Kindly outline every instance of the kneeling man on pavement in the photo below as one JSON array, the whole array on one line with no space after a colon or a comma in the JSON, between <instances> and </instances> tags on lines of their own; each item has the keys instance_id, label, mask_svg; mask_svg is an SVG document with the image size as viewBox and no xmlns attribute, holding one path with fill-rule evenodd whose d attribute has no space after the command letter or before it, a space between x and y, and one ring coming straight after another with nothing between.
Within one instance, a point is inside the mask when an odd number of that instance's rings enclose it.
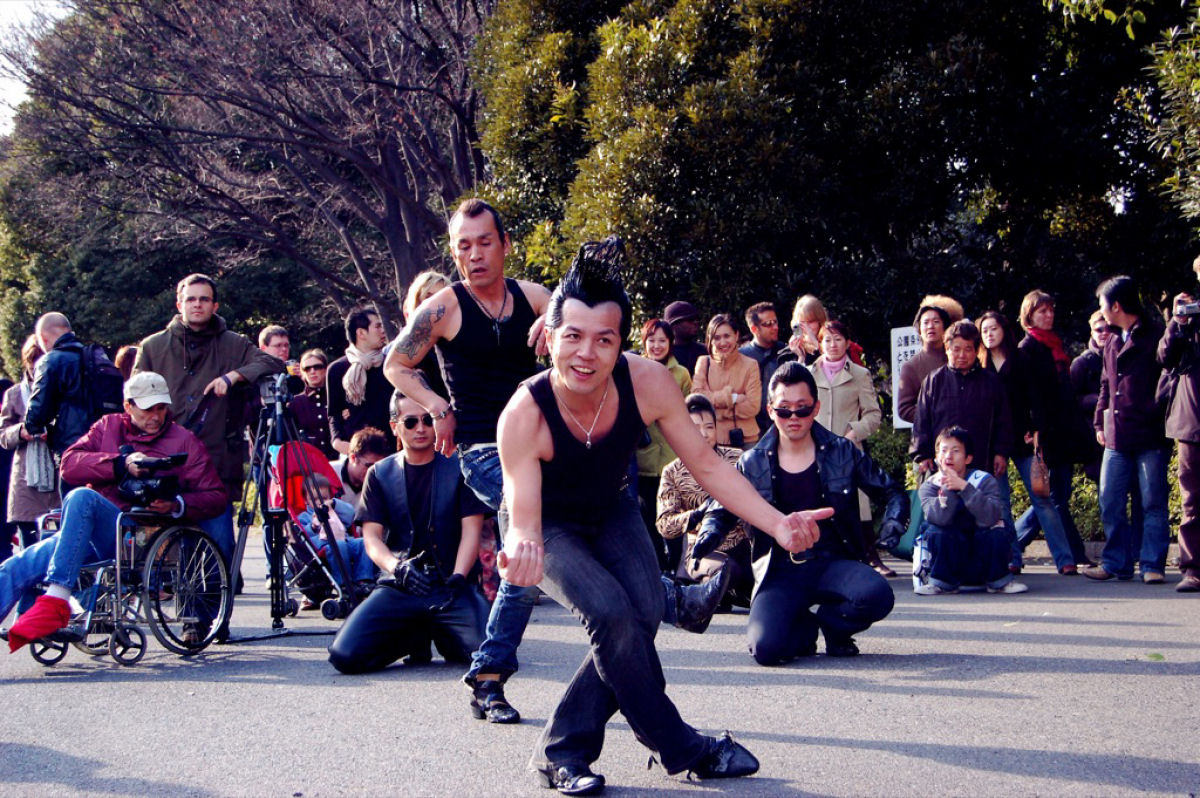
<instances>
[{"instance_id":1,"label":"kneeling man on pavement","mask_svg":"<svg viewBox=\"0 0 1200 798\"><path fill-rule=\"evenodd\" d=\"M380 461L368 470L356 513L368 557L387 575L348 619L329 648L329 661L342 673L360 673L379 670L409 654L420 660L427 656L429 637L447 661L466 663L482 641L489 608L472 578L476 569L485 507L463 481L456 453L449 458L434 452L433 418L418 403L396 392L390 403L391 426L403 450Z\"/></svg>"}]
</instances>

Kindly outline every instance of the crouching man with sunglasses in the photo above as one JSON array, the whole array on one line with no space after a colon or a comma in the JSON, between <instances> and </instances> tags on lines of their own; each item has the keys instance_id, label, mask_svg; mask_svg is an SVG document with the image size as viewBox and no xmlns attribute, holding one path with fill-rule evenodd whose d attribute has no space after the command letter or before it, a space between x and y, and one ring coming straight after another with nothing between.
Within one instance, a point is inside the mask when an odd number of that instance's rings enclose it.
<instances>
[{"instance_id":1,"label":"crouching man with sunglasses","mask_svg":"<svg viewBox=\"0 0 1200 798\"><path fill-rule=\"evenodd\" d=\"M814 548L791 555L760 529L751 530L751 556L755 582L748 627L749 650L760 665L777 665L816 653L818 632L824 635L827 656L854 656L860 652L852 637L888 615L894 605L894 594L886 579L864 563L859 518L858 489L884 507L880 537L882 545L893 543L904 530L909 511L906 492L850 441L823 428L814 417L819 408L813 374L799 362L781 364L769 381L767 410L773 425L756 446L742 455L738 467L766 500L786 514L826 506L835 508L833 517L819 522L821 534ZM719 505L706 514L690 557L697 561L716 549L737 518Z\"/></svg>"},{"instance_id":2,"label":"crouching man with sunglasses","mask_svg":"<svg viewBox=\"0 0 1200 798\"><path fill-rule=\"evenodd\" d=\"M396 392L390 402L391 427L402 447L400 452L382 459L367 472L354 520L362 524L364 545L370 560L384 572L375 590L353 612L329 647L329 661L342 673L362 673L381 669L408 655L411 663L429 660L429 639L448 662L467 663L482 641L488 608L477 584L478 551L485 507L463 481L456 453L449 458L435 452L434 420L418 403Z\"/></svg>"}]
</instances>

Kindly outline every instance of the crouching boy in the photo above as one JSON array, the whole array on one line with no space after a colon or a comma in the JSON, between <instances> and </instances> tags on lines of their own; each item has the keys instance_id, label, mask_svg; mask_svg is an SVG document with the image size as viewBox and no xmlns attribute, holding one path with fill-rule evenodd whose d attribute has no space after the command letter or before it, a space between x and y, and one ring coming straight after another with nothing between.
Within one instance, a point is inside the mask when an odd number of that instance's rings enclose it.
<instances>
[{"instance_id":1,"label":"crouching boy","mask_svg":"<svg viewBox=\"0 0 1200 798\"><path fill-rule=\"evenodd\" d=\"M1003 522L1004 503L999 483L989 472L971 467L973 442L969 432L961 427L953 426L941 431L935 442L937 473L921 486L919 494L925 519L920 536L922 552L914 567L914 592L920 595L935 595L959 592L959 586L985 584L988 592L1009 594L1026 592L1027 585L1015 581L1007 566L1011 549L1010 535Z\"/></svg>"}]
</instances>

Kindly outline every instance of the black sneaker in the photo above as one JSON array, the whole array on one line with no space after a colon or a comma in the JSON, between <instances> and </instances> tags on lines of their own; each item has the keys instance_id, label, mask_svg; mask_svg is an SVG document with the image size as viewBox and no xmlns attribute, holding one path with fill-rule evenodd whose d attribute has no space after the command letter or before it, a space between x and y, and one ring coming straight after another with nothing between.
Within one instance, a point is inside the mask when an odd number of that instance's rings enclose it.
<instances>
[{"instance_id":1,"label":"black sneaker","mask_svg":"<svg viewBox=\"0 0 1200 798\"><path fill-rule=\"evenodd\" d=\"M760 766L758 759L743 746L733 740L730 734L727 730L720 738L709 738L709 750L695 763L689 769L689 776L695 776L701 779L730 778L751 775L757 772Z\"/></svg>"}]
</instances>

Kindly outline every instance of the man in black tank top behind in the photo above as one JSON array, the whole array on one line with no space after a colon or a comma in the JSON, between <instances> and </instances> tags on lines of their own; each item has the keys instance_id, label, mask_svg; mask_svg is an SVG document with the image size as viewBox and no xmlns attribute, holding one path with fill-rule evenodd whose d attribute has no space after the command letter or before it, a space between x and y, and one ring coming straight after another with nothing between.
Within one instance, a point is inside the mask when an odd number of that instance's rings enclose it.
<instances>
[{"instance_id":1,"label":"man in black tank top behind","mask_svg":"<svg viewBox=\"0 0 1200 798\"><path fill-rule=\"evenodd\" d=\"M538 585L582 620L589 636L589 652L546 726L530 763L541 783L570 795L594 795L604 788L604 778L591 772L590 765L600 756L605 723L619 709L640 741L655 751L668 773L688 771L704 779L755 773L758 760L728 736L706 737L685 723L665 692L665 680L653 640L664 609L657 564L635 497L626 482L627 467L645 425L655 423L700 484L718 500L794 553L809 549L818 539L817 521L833 513L829 508L785 515L770 505L696 434L674 379L661 364L620 352L630 330L630 304L618 277L624 249L612 238L602 244L586 244L549 302L547 323L553 367L524 383L508 404L500 420L499 447L510 525L498 563L507 581L517 585Z\"/></svg>"},{"instance_id":2,"label":"man in black tank top behind","mask_svg":"<svg viewBox=\"0 0 1200 798\"><path fill-rule=\"evenodd\" d=\"M550 292L535 283L505 278L504 265L511 246L499 213L484 201L472 198L459 205L449 224L450 250L463 281L446 287L422 303L396 341L385 364L385 373L395 387L428 411L434 420L437 453L450 457L457 450L465 484L494 511L499 511L502 492L496 430L500 412L519 384L538 370L532 342L541 335L536 320L546 312ZM538 592L503 581L490 613L484 642L474 656L465 680L474 689L471 707L476 716L497 723L517 723L521 718L504 697L503 684L518 668L516 653ZM451 401L431 391L418 365L435 345Z\"/></svg>"}]
</instances>

